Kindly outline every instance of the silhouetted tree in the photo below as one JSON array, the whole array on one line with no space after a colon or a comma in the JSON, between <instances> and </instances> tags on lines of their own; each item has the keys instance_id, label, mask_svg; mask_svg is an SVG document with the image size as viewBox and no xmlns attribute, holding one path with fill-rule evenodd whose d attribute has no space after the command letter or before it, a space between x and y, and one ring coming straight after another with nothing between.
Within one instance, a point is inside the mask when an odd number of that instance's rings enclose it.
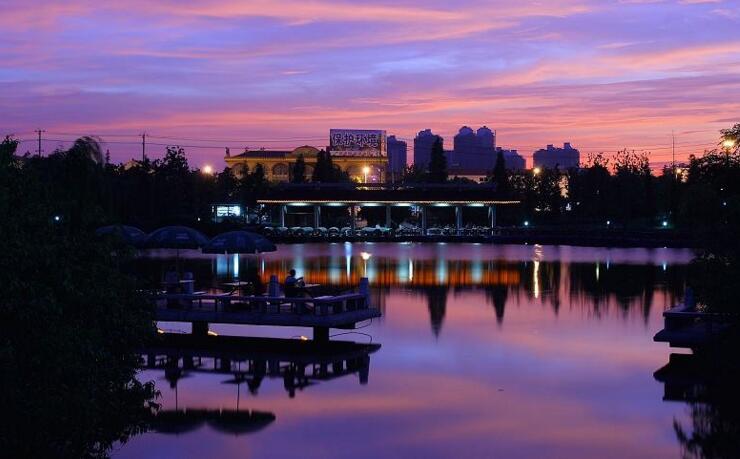
<instances>
[{"instance_id":1,"label":"silhouetted tree","mask_svg":"<svg viewBox=\"0 0 740 459\"><path fill-rule=\"evenodd\" d=\"M443 148L441 139L437 138L432 147L429 168L428 181L432 183L442 183L446 182L448 177L447 166L447 160Z\"/></svg>"},{"instance_id":2,"label":"silhouetted tree","mask_svg":"<svg viewBox=\"0 0 740 459\"><path fill-rule=\"evenodd\" d=\"M13 156L15 149L11 140L0 143L0 238L4 241L0 256L0 283L3 287L3 299L0 303L0 368L0 404L6 412L0 419L0 448L6 457L107 457L113 445L144 429L146 419L153 409L154 388L152 383L141 384L135 377L139 361L137 350L156 335L149 303L138 294L136 282L118 270L123 252L97 242L92 232L104 210L100 207L106 202L95 195L85 196L103 173L101 165L89 154L88 145L77 144L70 150L21 164ZM75 177L59 177L72 171L72 167L81 168ZM52 165L57 177L47 179L46 171Z\"/></svg>"},{"instance_id":3,"label":"silhouetted tree","mask_svg":"<svg viewBox=\"0 0 740 459\"><path fill-rule=\"evenodd\" d=\"M292 168L291 181L293 183L300 184L306 182L306 167L304 158L303 154L299 154L297 159Z\"/></svg>"},{"instance_id":4,"label":"silhouetted tree","mask_svg":"<svg viewBox=\"0 0 740 459\"><path fill-rule=\"evenodd\" d=\"M225 167L223 171L216 176L216 193L217 199L223 202L229 202L236 198L238 182L231 168Z\"/></svg>"},{"instance_id":5,"label":"silhouetted tree","mask_svg":"<svg viewBox=\"0 0 740 459\"><path fill-rule=\"evenodd\" d=\"M412 164L404 169L401 181L406 184L421 183L426 181L426 171L421 167L415 164Z\"/></svg>"},{"instance_id":6,"label":"silhouetted tree","mask_svg":"<svg viewBox=\"0 0 740 459\"><path fill-rule=\"evenodd\" d=\"M492 180L495 185L500 196L508 196L510 191L510 185L505 163L505 159L502 151L498 151L496 160L492 176Z\"/></svg>"}]
</instances>

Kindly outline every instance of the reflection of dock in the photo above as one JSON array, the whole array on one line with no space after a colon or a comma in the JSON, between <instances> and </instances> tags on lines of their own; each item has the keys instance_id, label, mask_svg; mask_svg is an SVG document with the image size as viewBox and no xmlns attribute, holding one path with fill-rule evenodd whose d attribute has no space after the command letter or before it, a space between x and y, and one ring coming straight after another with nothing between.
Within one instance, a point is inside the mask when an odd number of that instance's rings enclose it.
<instances>
[{"instance_id":1,"label":"reflection of dock","mask_svg":"<svg viewBox=\"0 0 740 459\"><path fill-rule=\"evenodd\" d=\"M320 342L286 339L229 337L223 336L196 336L184 334L161 334L157 343L142 352L146 358L145 368L164 370L166 377L174 388L179 379L190 373L206 373L232 375L229 382L246 383L251 392L256 392L264 378L282 378L287 391L293 396L296 389L301 389L317 382L330 380L353 374L358 374L360 383L366 385L369 375L370 354L380 349L380 344L361 344L342 341Z\"/></svg>"},{"instance_id":2,"label":"reflection of dock","mask_svg":"<svg viewBox=\"0 0 740 459\"><path fill-rule=\"evenodd\" d=\"M707 380L707 375L706 368L701 367L696 356L691 354L671 354L669 358L669 363L655 372L654 377L656 380L664 384L664 401L696 402L701 400Z\"/></svg>"},{"instance_id":3,"label":"reflection of dock","mask_svg":"<svg viewBox=\"0 0 740 459\"><path fill-rule=\"evenodd\" d=\"M238 435L256 432L266 427L277 419L273 413L253 410L249 411L229 410L177 409L160 411L149 420L149 428L155 432L167 434L180 434L195 430L206 424L215 430L224 433Z\"/></svg>"}]
</instances>

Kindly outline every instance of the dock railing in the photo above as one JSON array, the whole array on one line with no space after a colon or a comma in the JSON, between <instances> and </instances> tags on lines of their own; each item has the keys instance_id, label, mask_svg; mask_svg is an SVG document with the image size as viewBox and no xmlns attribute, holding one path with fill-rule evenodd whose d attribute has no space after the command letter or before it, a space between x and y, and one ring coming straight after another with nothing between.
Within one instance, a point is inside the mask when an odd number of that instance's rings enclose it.
<instances>
[{"instance_id":1,"label":"dock railing","mask_svg":"<svg viewBox=\"0 0 740 459\"><path fill-rule=\"evenodd\" d=\"M370 308L368 296L362 293L350 293L333 296L301 297L263 296L254 295L244 296L226 294L203 294L157 294L150 297L159 307L163 301L165 306L174 309L189 309L210 310L216 312L249 312L267 314L328 315L360 310Z\"/></svg>"}]
</instances>

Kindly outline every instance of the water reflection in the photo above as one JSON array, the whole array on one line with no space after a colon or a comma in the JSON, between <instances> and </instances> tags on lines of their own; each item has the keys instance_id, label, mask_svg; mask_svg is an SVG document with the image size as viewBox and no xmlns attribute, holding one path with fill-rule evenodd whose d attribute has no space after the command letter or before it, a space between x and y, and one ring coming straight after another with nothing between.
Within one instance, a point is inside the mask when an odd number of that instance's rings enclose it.
<instances>
[{"instance_id":1,"label":"water reflection","mask_svg":"<svg viewBox=\"0 0 740 459\"><path fill-rule=\"evenodd\" d=\"M469 291L482 291L484 300L493 310L498 324L503 326L506 307L516 307L523 302L533 301L548 306L556 316L562 305L586 310L597 319L613 310L625 316L636 311L646 322L653 307L655 293L665 295L671 304L682 299L687 262L694 256L690 251L661 251L657 249L628 249L618 250L539 246L482 246L450 244L441 245L403 244L345 244L283 245L278 252L259 257L230 255L205 256L192 252L186 262L187 268L195 272L199 290L213 288L228 278L236 277L257 283L257 293L262 292L272 274L281 279L292 268L309 283L322 285L326 289L337 292L356 287L362 277L369 277L374 298L383 312L391 289L400 289L422 297L427 301L431 328L434 335L439 337L444 321L448 294ZM141 259L137 269L147 271L154 282L161 273L162 258Z\"/></svg>"},{"instance_id":2,"label":"water reflection","mask_svg":"<svg viewBox=\"0 0 740 459\"><path fill-rule=\"evenodd\" d=\"M737 391L737 382L740 375L740 362L734 353L714 350L710 353L690 354L671 354L668 363L654 373L655 379L664 385L664 400L670 402L681 402L686 404L688 409L688 421L674 420L674 430L682 448L682 457L712 459L740 457L740 396Z\"/></svg>"},{"instance_id":3,"label":"water reflection","mask_svg":"<svg viewBox=\"0 0 740 459\"><path fill-rule=\"evenodd\" d=\"M229 356L199 349L186 361L187 346L157 351L156 369L143 371L142 380L158 379L166 410L248 410L274 414L276 420L243 441L213 431L206 413L200 427L174 442L171 436L149 435L139 436L119 452L120 457L139 457L147 455L240 457L247 453L255 457L495 457L629 457L674 458L682 454L673 427L674 418L688 431L692 421L680 405L661 401L662 386L654 381L651 373L667 359L667 349L651 342L654 332L662 326L661 312L682 298L690 251L634 249L619 250L542 246L380 244L311 244L279 247L278 252L260 257L239 256L239 277L262 282L293 267L310 282L340 291L355 285L364 274L372 278L372 297L385 314L364 330L384 346L373 357L373 380L366 386L362 360L333 365L337 357L325 359L325 374L318 365L305 367L293 356L271 366L270 357L255 355ZM213 288L234 274L234 266L218 268L217 257L188 253L185 268L194 272L201 291ZM306 331L301 330L213 326L218 333L289 337ZM156 282L172 255L163 251L138 261L137 268ZM165 366L171 366L173 389L161 378Z\"/></svg>"},{"instance_id":4,"label":"water reflection","mask_svg":"<svg viewBox=\"0 0 740 459\"><path fill-rule=\"evenodd\" d=\"M156 345L143 350L146 370L162 370L170 388L177 389L180 379L196 374L228 375L232 378L221 382L238 386L245 384L251 394L256 395L265 379L282 379L285 390L292 399L297 392L320 382L357 374L361 385L367 384L369 377L370 355L380 348L380 344L365 344L343 341L331 341L327 343L317 343L309 340L223 336L197 336L186 334L162 333ZM237 398L237 411L239 407L239 398Z\"/></svg>"}]
</instances>

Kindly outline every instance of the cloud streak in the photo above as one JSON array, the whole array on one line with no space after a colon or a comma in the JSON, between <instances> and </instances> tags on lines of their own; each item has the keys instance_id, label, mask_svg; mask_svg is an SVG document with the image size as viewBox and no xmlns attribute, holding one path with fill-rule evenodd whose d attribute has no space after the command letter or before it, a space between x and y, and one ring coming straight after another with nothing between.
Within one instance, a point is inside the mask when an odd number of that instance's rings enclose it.
<instances>
[{"instance_id":1,"label":"cloud streak","mask_svg":"<svg viewBox=\"0 0 740 459\"><path fill-rule=\"evenodd\" d=\"M740 103L729 95L740 92L740 44L728 2L614 2L590 0L560 0L544 3L462 0L454 5L440 1L359 4L339 1L161 1L101 2L81 1L59 2L9 0L0 19L0 104L4 112L2 128L7 133L27 133L40 126L52 132L108 134L150 132L176 137L260 139L298 137L313 139L327 136L330 127L382 128L410 140L418 130L430 127L450 140L459 126L486 124L498 130L499 144L519 148L527 156L539 145L570 141L587 153L603 146L651 146L667 144L671 131L681 132L682 157L715 140L719 129L740 118ZM215 144L188 150L194 163L217 162L222 154ZM138 146L110 142L113 159L125 159L138 151ZM653 161L662 161L661 150L655 150Z\"/></svg>"}]
</instances>

